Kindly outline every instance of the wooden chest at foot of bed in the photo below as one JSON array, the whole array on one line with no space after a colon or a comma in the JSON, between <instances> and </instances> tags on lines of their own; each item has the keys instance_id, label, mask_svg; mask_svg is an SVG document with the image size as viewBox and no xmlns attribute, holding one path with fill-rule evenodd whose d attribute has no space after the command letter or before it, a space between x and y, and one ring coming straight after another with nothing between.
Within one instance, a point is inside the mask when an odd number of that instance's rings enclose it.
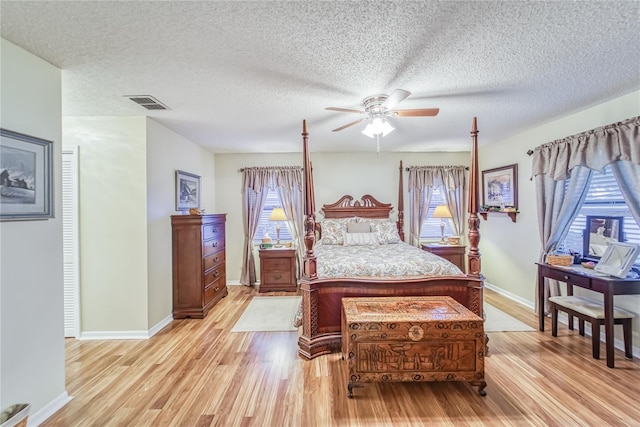
<instances>
[{"instance_id":1,"label":"wooden chest at foot of bed","mask_svg":"<svg viewBox=\"0 0 640 427\"><path fill-rule=\"evenodd\" d=\"M367 297L342 299L342 354L348 365L348 396L353 397L353 387L362 387L364 383L381 382L464 381L479 387L478 392L484 396L486 384L484 374L485 339L483 319L478 316L450 297L442 296L426 297Z\"/></svg>"}]
</instances>

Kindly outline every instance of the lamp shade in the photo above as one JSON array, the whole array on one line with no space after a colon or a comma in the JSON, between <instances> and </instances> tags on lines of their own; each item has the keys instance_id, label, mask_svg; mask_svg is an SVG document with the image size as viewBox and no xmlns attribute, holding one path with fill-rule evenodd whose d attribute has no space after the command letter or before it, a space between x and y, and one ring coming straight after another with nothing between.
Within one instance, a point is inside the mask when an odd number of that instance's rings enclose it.
<instances>
[{"instance_id":1,"label":"lamp shade","mask_svg":"<svg viewBox=\"0 0 640 427\"><path fill-rule=\"evenodd\" d=\"M269 217L270 222L271 221L286 221L287 219L284 211L283 208L277 207L272 210L272 211Z\"/></svg>"},{"instance_id":2,"label":"lamp shade","mask_svg":"<svg viewBox=\"0 0 640 427\"><path fill-rule=\"evenodd\" d=\"M434 218L452 218L450 211L446 205L440 205L436 207L434 212L432 216Z\"/></svg>"}]
</instances>

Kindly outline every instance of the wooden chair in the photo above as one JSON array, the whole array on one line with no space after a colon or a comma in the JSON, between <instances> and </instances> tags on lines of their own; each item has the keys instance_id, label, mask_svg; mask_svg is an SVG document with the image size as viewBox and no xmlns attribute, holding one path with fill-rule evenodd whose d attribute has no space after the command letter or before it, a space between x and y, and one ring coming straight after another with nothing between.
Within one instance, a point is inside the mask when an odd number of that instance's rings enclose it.
<instances>
[{"instance_id":1,"label":"wooden chair","mask_svg":"<svg viewBox=\"0 0 640 427\"><path fill-rule=\"evenodd\" d=\"M552 336L557 337L558 317L558 311L566 312L571 320L573 315L579 319L579 334L584 337L584 322L587 321L591 323L592 344L592 350L593 358L599 359L600 341L600 326L604 324L604 307L602 303L588 298L577 296L555 296L549 298L551 308L552 322ZM623 325L623 335L625 351L625 356L630 359L632 358L632 320L635 316L635 314L620 308L614 307L614 325ZM568 326L572 329L572 321L570 321Z\"/></svg>"}]
</instances>

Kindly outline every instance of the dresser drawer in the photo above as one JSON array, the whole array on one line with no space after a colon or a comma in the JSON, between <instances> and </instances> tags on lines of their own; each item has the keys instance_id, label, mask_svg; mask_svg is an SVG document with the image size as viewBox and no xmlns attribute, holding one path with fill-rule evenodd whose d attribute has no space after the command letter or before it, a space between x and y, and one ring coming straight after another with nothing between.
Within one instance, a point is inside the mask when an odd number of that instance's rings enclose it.
<instances>
[{"instance_id":1,"label":"dresser drawer","mask_svg":"<svg viewBox=\"0 0 640 427\"><path fill-rule=\"evenodd\" d=\"M279 271L279 272L284 271L291 271L291 258L274 258L272 259L262 259L262 267L266 271L270 271L274 272Z\"/></svg>"},{"instance_id":2,"label":"dresser drawer","mask_svg":"<svg viewBox=\"0 0 640 427\"><path fill-rule=\"evenodd\" d=\"M575 274L569 271L563 271L553 270L549 269L547 277L561 281L567 283L573 284L587 289L591 287L591 281L589 277L586 277L579 274Z\"/></svg>"},{"instance_id":3,"label":"dresser drawer","mask_svg":"<svg viewBox=\"0 0 640 427\"><path fill-rule=\"evenodd\" d=\"M226 284L225 279L223 276L204 289L204 304L207 304L218 296L222 292L226 289Z\"/></svg>"},{"instance_id":4,"label":"dresser drawer","mask_svg":"<svg viewBox=\"0 0 640 427\"><path fill-rule=\"evenodd\" d=\"M224 233L221 235L214 239L203 241L203 256L206 257L225 249L225 242Z\"/></svg>"},{"instance_id":5,"label":"dresser drawer","mask_svg":"<svg viewBox=\"0 0 640 427\"><path fill-rule=\"evenodd\" d=\"M204 283L205 287L206 287L213 282L224 276L225 276L226 271L225 266L225 264L220 264L205 273Z\"/></svg>"},{"instance_id":6,"label":"dresser drawer","mask_svg":"<svg viewBox=\"0 0 640 427\"><path fill-rule=\"evenodd\" d=\"M214 254L204 259L204 271L211 269L214 265L225 262L226 254L225 250Z\"/></svg>"},{"instance_id":7,"label":"dresser drawer","mask_svg":"<svg viewBox=\"0 0 640 427\"><path fill-rule=\"evenodd\" d=\"M275 271L263 273L264 283L267 284L288 284L293 282L292 272L290 271L273 272Z\"/></svg>"},{"instance_id":8,"label":"dresser drawer","mask_svg":"<svg viewBox=\"0 0 640 427\"><path fill-rule=\"evenodd\" d=\"M224 223L210 223L202 225L202 239L207 240L215 238L219 238L222 235L224 235Z\"/></svg>"}]
</instances>

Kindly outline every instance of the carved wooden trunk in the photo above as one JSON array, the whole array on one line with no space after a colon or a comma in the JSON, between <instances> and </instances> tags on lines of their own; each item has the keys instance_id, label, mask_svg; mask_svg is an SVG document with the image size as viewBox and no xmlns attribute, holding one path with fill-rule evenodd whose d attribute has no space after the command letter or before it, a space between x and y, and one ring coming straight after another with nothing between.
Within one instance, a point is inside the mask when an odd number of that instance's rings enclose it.
<instances>
[{"instance_id":1,"label":"carved wooden trunk","mask_svg":"<svg viewBox=\"0 0 640 427\"><path fill-rule=\"evenodd\" d=\"M465 381L477 386L481 395L485 395L484 365L485 339L483 320L449 296L427 296L423 297L376 297L342 298L342 357L347 360L349 369L348 396L353 397L353 387L361 387L365 383L377 381L390 382L407 381Z\"/></svg>"}]
</instances>

